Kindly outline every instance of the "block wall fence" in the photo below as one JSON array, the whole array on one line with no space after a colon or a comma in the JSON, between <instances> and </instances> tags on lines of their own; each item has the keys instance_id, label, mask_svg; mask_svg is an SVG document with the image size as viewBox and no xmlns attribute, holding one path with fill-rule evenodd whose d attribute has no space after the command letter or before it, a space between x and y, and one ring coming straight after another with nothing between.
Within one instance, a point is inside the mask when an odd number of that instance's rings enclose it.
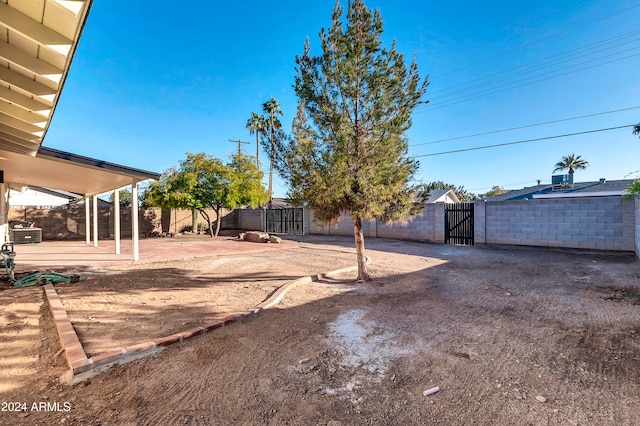
<instances>
[{"instance_id":1,"label":"block wall fence","mask_svg":"<svg viewBox=\"0 0 640 426\"><path fill-rule=\"evenodd\" d=\"M34 222L36 227L42 228L43 240L85 240L85 207L81 207L61 207L49 209L39 209L34 207L20 208L10 208L8 217L9 221L21 221ZM176 233L192 227L192 214L190 210L164 210L157 208L139 209L139 228L141 237L153 232L167 232ZM98 230L100 239L112 239L114 230L114 216L113 207L98 207ZM131 209L121 209L121 238L131 238ZM221 227L225 229L238 228L238 211L223 210ZM206 226L206 222L198 212L198 223ZM213 210L206 211L214 221L217 217ZM90 220L93 221L93 209L90 208Z\"/></svg>"},{"instance_id":2,"label":"block wall fence","mask_svg":"<svg viewBox=\"0 0 640 426\"><path fill-rule=\"evenodd\" d=\"M606 250L633 252L640 258L640 199L625 201L619 196L604 197L540 199L490 202L476 201L474 208L474 234L475 244L498 244ZM445 233L445 214L444 203L426 204L424 212L407 223L390 225L377 220L363 220L364 237L391 238L444 243ZM37 208L9 209L9 220L21 220L33 222L43 229L43 240L68 240L85 238L85 208L72 208L38 209ZM156 208L140 209L140 235L144 236L151 232L180 232L191 227L191 212L187 210L163 210ZM304 209L304 234L353 236L353 218L344 212L334 224L325 224L315 220L313 210ZM225 229L264 230L265 211L261 209L241 209L223 212L221 227ZM100 207L98 212L100 239L113 238L113 208ZM131 237L130 211L124 208L121 212L122 237ZM215 221L215 212L211 211L210 215ZM199 216L198 223L204 223L203 219Z\"/></svg>"},{"instance_id":3,"label":"block wall fence","mask_svg":"<svg viewBox=\"0 0 640 426\"><path fill-rule=\"evenodd\" d=\"M640 199L625 201L619 195L606 197L564 198L488 202L478 200L474 204L474 234L475 244L496 244L587 249L634 252L640 257ZM374 220L363 220L363 231L366 237L380 237L444 243L445 235L445 216L444 203L426 204L424 212L404 225L390 225ZM305 209L304 218L305 234L353 236L353 218L345 212L332 224L325 224L316 221L312 210ZM244 224L242 216L249 211L241 210L239 222Z\"/></svg>"}]
</instances>

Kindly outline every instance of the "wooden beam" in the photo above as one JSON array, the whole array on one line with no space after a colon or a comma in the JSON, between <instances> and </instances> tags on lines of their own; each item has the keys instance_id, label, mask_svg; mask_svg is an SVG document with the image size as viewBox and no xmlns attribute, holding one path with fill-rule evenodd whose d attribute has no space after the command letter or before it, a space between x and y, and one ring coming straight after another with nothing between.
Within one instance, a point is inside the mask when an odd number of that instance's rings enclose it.
<instances>
[{"instance_id":1,"label":"wooden beam","mask_svg":"<svg viewBox=\"0 0 640 426\"><path fill-rule=\"evenodd\" d=\"M11 135L18 137L18 138L28 142L41 143L42 137L34 135L30 133L19 130L14 127L1 123L0 124L0 132L4 132Z\"/></svg>"},{"instance_id":2,"label":"wooden beam","mask_svg":"<svg viewBox=\"0 0 640 426\"><path fill-rule=\"evenodd\" d=\"M10 63L14 64L40 76L53 75L62 75L63 71L55 66L43 61L8 43L0 43L0 58L4 59ZM51 81L58 82L60 78Z\"/></svg>"},{"instance_id":3,"label":"wooden beam","mask_svg":"<svg viewBox=\"0 0 640 426\"><path fill-rule=\"evenodd\" d=\"M2 24L10 29L19 33L37 43L44 46L57 53L62 53L57 47L67 46L67 53L73 44L71 40L65 37L15 9L3 2L0 2L0 16L2 16Z\"/></svg>"},{"instance_id":4,"label":"wooden beam","mask_svg":"<svg viewBox=\"0 0 640 426\"><path fill-rule=\"evenodd\" d=\"M34 99L11 90L3 86L0 86L0 97L6 101L17 105L27 110L43 113L47 115L50 115L52 108L52 104L44 99Z\"/></svg>"},{"instance_id":5,"label":"wooden beam","mask_svg":"<svg viewBox=\"0 0 640 426\"><path fill-rule=\"evenodd\" d=\"M44 128L48 120L47 116L24 109L12 103L6 101L0 98L0 112L1 112L21 120L43 128Z\"/></svg>"},{"instance_id":6,"label":"wooden beam","mask_svg":"<svg viewBox=\"0 0 640 426\"><path fill-rule=\"evenodd\" d=\"M3 124L8 125L17 129L28 133L32 133L43 132L44 130L43 128L16 118L1 112L0 113L0 123Z\"/></svg>"},{"instance_id":7,"label":"wooden beam","mask_svg":"<svg viewBox=\"0 0 640 426\"><path fill-rule=\"evenodd\" d=\"M17 72L4 67L0 67L0 79L9 85L18 87L27 92L38 96L57 95L57 90L46 86L46 85L39 83Z\"/></svg>"}]
</instances>

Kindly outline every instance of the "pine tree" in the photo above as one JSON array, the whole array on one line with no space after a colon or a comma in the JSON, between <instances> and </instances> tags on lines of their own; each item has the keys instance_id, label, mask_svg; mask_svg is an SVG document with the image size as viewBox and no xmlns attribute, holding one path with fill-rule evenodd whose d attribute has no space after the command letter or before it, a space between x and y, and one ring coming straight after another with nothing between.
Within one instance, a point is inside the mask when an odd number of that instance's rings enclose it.
<instances>
[{"instance_id":1,"label":"pine tree","mask_svg":"<svg viewBox=\"0 0 640 426\"><path fill-rule=\"evenodd\" d=\"M326 222L334 221L344 210L353 216L354 235L358 261L358 281L368 280L362 224L363 219L374 218L389 222L405 221L418 211L417 187L411 186L409 182L419 166L418 162L408 156L408 145L405 133L411 126L411 114L425 92L429 80L420 80L415 58L407 68L403 55L396 50L395 40L389 49L383 48L381 40L383 24L379 11L369 10L362 0L354 0L347 3L346 24L341 21L343 10L337 2L333 11L331 28L320 32L322 54L317 56L311 54L309 39L305 43L303 55L296 58L296 75L294 87L299 100L297 116L294 120L292 138L283 142L279 171L288 182L292 199L313 209L316 217Z\"/></svg>"}]
</instances>

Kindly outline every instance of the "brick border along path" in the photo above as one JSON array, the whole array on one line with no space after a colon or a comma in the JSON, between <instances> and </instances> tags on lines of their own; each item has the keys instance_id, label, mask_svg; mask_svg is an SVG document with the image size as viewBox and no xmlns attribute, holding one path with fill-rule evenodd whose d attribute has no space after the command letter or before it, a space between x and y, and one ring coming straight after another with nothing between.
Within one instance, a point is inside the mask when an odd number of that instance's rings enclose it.
<instances>
[{"instance_id":1,"label":"brick border along path","mask_svg":"<svg viewBox=\"0 0 640 426\"><path fill-rule=\"evenodd\" d=\"M53 316L61 345L65 353L66 359L70 369L71 377L67 377L67 382L80 374L92 371L97 372L98 368L106 369L117 363L123 364L134 359L152 354L170 345L179 343L185 340L208 332L256 314L263 310L277 305L289 291L299 285L322 280L329 275L349 272L357 270L357 266L352 266L320 274L302 277L283 285L264 302L249 311L239 312L196 328L189 329L172 335L107 352L88 358L80 342L54 286L50 284L45 285L44 289L51 312ZM367 257L366 263L370 264L371 260Z\"/></svg>"}]
</instances>

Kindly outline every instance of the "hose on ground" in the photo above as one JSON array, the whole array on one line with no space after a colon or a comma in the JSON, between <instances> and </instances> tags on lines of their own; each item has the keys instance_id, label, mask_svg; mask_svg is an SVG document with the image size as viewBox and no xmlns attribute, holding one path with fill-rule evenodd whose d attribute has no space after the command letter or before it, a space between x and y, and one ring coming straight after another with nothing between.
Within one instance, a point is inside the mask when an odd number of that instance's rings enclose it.
<instances>
[{"instance_id":1,"label":"hose on ground","mask_svg":"<svg viewBox=\"0 0 640 426\"><path fill-rule=\"evenodd\" d=\"M38 285L45 285L48 283L73 283L85 280L85 277L80 275L67 275L48 271L46 272L38 272L23 277L17 280L13 279L13 288L20 288Z\"/></svg>"}]
</instances>

